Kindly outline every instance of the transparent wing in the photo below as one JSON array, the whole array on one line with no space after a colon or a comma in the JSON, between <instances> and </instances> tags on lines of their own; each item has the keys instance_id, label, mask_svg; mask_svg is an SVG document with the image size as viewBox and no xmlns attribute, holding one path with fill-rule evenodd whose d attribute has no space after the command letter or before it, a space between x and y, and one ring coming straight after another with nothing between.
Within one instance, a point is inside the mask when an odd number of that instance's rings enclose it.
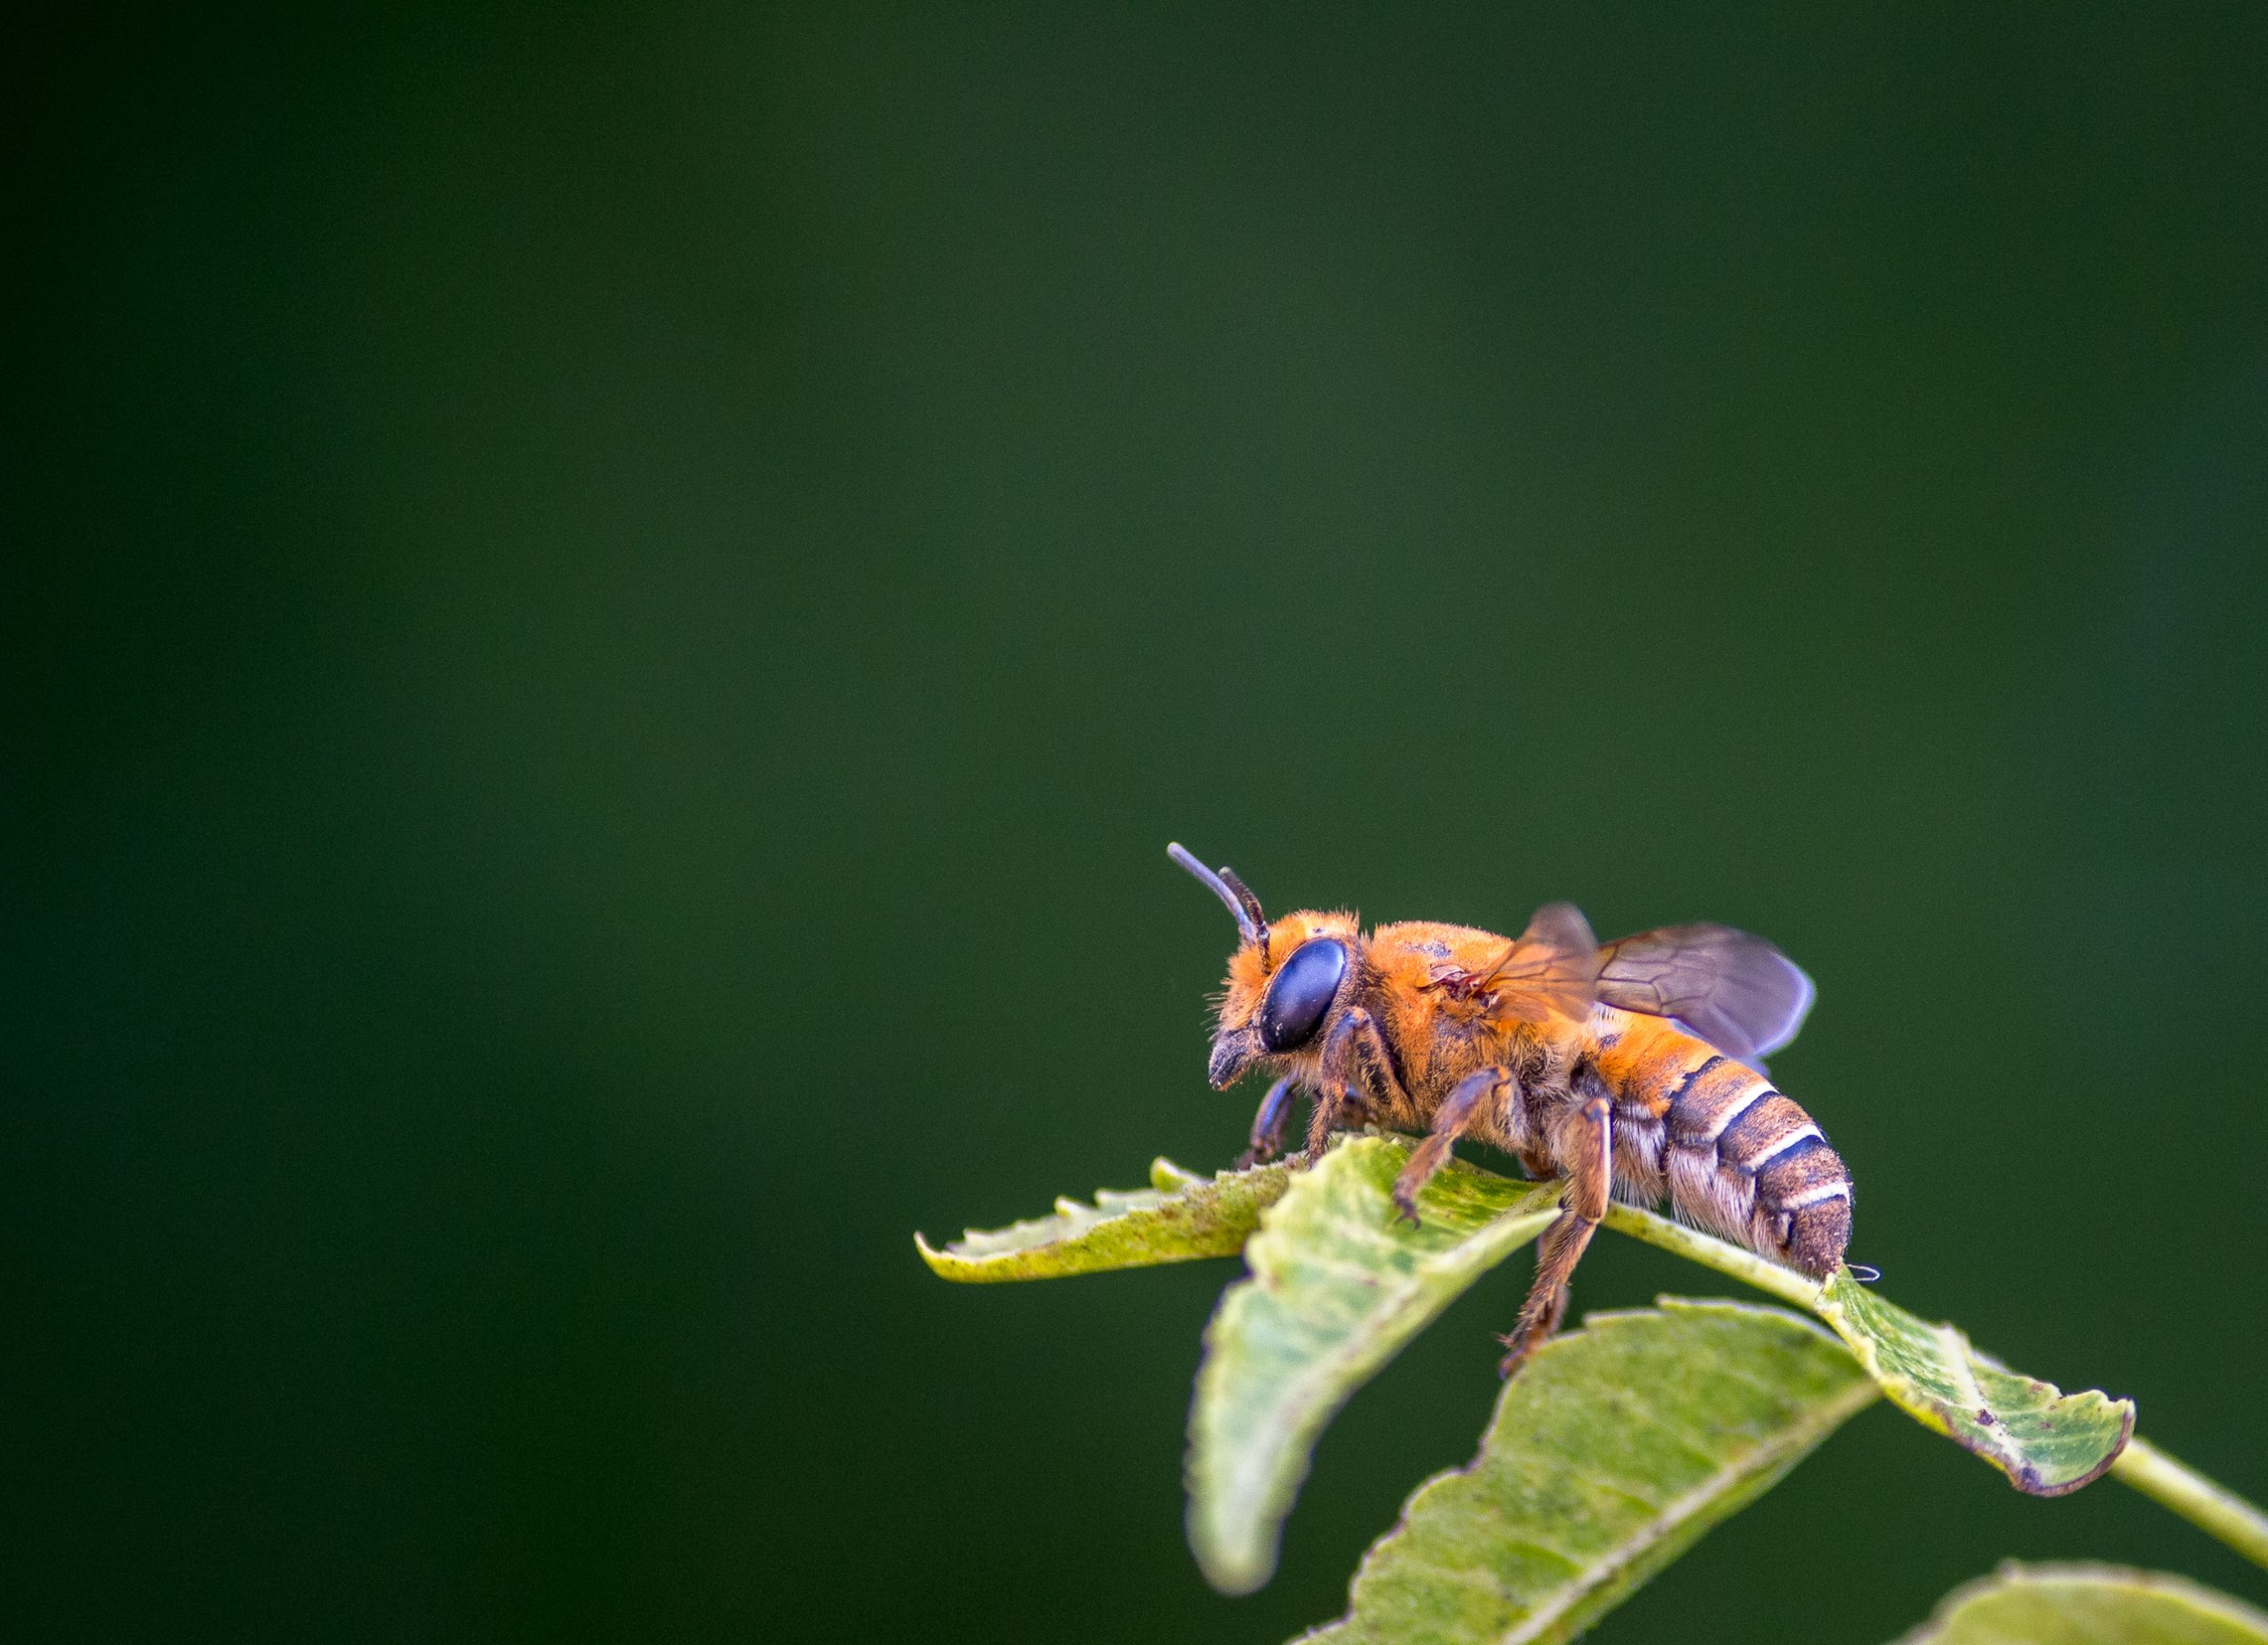
<instances>
[{"instance_id":1,"label":"transparent wing","mask_svg":"<svg viewBox=\"0 0 2268 1645\"><path fill-rule=\"evenodd\" d=\"M1495 967L1469 984L1472 992L1493 995L1492 1016L1533 1021L1553 1014L1581 1020L1596 999L1601 953L1587 919L1573 904L1557 903L1540 907L1526 929Z\"/></svg>"},{"instance_id":2,"label":"transparent wing","mask_svg":"<svg viewBox=\"0 0 2268 1645\"><path fill-rule=\"evenodd\" d=\"M1816 995L1810 978L1772 943L1751 935L1717 924L1690 924L1638 933L1604 945L1596 986L1598 998L1619 1008L1679 1020L1721 1051L1742 1061L1753 1062L1793 1039Z\"/></svg>"}]
</instances>

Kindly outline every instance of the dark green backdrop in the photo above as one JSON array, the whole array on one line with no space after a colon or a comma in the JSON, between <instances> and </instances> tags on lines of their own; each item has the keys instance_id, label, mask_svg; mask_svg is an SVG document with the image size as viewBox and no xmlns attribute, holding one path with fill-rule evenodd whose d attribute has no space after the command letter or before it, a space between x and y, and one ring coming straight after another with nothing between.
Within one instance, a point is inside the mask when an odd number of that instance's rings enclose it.
<instances>
[{"instance_id":1,"label":"dark green backdrop","mask_svg":"<svg viewBox=\"0 0 2268 1645\"><path fill-rule=\"evenodd\" d=\"M1819 979L1813 1025L1775 1070L1829 1128L1859 1181L1856 1246L1895 1295L2041 1374L2136 1396L2146 1432L2242 1488L2268 1494L2261 1391L2268 545L2268 13L2218 8L1288 11L665 9L87 21L8 45L12 266L6 461L5 1600L43 1638L1272 1640L1336 1612L1353 1560L1419 1478L1470 1453L1526 1262L1493 1276L1359 1397L1324 1442L1273 1587L1236 1603L1203 1589L1179 1540L1180 1432L1200 1327L1231 1264L975 1292L930 1279L910 1242L1237 1149L1251 1098L1205 1088L1201 1009L1231 936L1223 911L1164 861L1169 837L1237 865L1268 899L1515 927L1541 899L1576 897L1603 930L1712 917L1769 933ZM1600 1628L1601 1640L1882 1641L2003 1555L2113 1556L2264 1595L2260 1575L2115 1484L2047 1504L1879 1409ZM1578 1309L1722 1282L1610 1238L1581 1272Z\"/></svg>"}]
</instances>

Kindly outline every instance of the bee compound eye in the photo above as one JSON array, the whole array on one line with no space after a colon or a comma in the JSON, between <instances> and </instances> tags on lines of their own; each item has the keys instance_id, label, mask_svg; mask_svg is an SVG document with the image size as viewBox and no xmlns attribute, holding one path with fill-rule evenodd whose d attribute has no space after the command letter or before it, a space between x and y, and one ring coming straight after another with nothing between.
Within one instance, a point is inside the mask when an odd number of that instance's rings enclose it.
<instances>
[{"instance_id":1,"label":"bee compound eye","mask_svg":"<svg viewBox=\"0 0 2268 1645\"><path fill-rule=\"evenodd\" d=\"M1262 1005L1258 1024L1262 1045L1270 1053L1298 1048L1313 1036L1335 997L1348 966L1348 951L1340 941L1319 937L1301 945L1278 968Z\"/></svg>"}]
</instances>

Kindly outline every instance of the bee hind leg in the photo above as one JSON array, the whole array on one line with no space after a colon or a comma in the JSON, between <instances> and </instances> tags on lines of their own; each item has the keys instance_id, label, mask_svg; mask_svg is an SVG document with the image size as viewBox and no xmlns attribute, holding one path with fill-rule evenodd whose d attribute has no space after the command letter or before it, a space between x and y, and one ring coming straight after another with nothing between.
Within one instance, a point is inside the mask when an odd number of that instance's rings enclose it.
<instances>
[{"instance_id":1,"label":"bee hind leg","mask_svg":"<svg viewBox=\"0 0 2268 1645\"><path fill-rule=\"evenodd\" d=\"M1430 1135L1417 1147L1395 1181L1391 1196L1399 1219L1418 1226L1417 1199L1423 1187L1449 1158L1456 1140L1467 1132L1493 1099L1496 1092L1511 1083L1514 1076L1510 1069L1500 1065L1479 1069L1458 1082L1435 1113Z\"/></svg>"},{"instance_id":2,"label":"bee hind leg","mask_svg":"<svg viewBox=\"0 0 2268 1645\"><path fill-rule=\"evenodd\" d=\"M1288 1124L1294 1092L1294 1079L1289 1075L1273 1082L1256 1110L1249 1135L1249 1146L1237 1161L1237 1169L1246 1169L1273 1160L1280 1151Z\"/></svg>"},{"instance_id":3,"label":"bee hind leg","mask_svg":"<svg viewBox=\"0 0 2268 1645\"><path fill-rule=\"evenodd\" d=\"M1500 1364L1500 1375L1510 1377L1558 1327L1568 1303L1568 1280L1604 1214L1612 1185L1612 1147L1611 1106L1604 1098L1589 1100L1575 1118L1565 1152L1570 1164L1568 1184L1558 1216L1546 1230L1539 1244L1535 1276L1511 1332L1501 1339L1508 1351Z\"/></svg>"}]
</instances>

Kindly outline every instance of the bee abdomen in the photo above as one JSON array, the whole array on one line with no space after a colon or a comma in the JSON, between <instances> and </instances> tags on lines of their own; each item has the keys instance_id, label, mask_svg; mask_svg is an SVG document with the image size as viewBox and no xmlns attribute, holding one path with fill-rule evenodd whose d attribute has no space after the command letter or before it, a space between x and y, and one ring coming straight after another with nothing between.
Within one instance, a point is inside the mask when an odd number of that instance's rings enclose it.
<instances>
[{"instance_id":1,"label":"bee abdomen","mask_svg":"<svg viewBox=\"0 0 2268 1645\"><path fill-rule=\"evenodd\" d=\"M1696 1065L1679 1084L1664 1116L1670 1146L1666 1176L1674 1205L1688 1220L1808 1274L1822 1278L1838 1266L1849 1238L1852 1189L1847 1172L1810 1115L1752 1071L1724 1057L1712 1056Z\"/></svg>"},{"instance_id":2,"label":"bee abdomen","mask_svg":"<svg viewBox=\"0 0 2268 1645\"><path fill-rule=\"evenodd\" d=\"M1815 1277L1824 1278L1840 1265L1850 1238L1852 1204L1851 1181L1841 1160L1814 1129L1813 1136L1776 1157L1757 1176L1757 1222L1781 1245L1781 1254L1794 1267Z\"/></svg>"}]
</instances>

